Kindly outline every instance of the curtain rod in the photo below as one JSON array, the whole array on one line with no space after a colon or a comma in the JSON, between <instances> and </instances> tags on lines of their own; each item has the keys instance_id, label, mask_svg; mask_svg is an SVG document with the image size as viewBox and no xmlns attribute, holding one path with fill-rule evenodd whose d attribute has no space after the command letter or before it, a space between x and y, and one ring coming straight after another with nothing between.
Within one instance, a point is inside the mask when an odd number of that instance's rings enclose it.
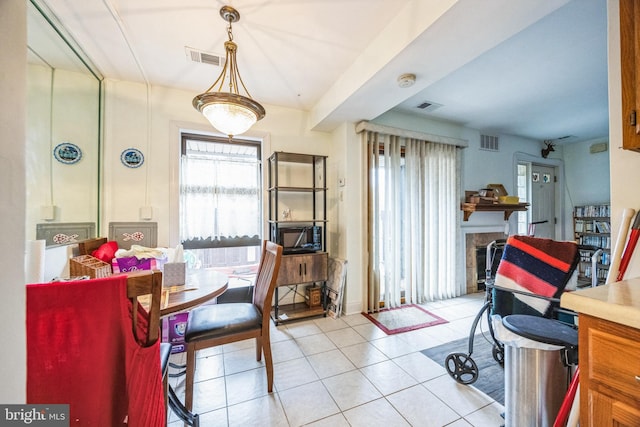
<instances>
[{"instance_id":1,"label":"curtain rod","mask_svg":"<svg viewBox=\"0 0 640 427\"><path fill-rule=\"evenodd\" d=\"M370 131L378 133L422 140L449 145L453 145L462 148L468 147L468 140L431 134L415 131L408 130L382 125L376 124L366 121L362 121L356 124L356 133L360 133L364 131Z\"/></svg>"}]
</instances>

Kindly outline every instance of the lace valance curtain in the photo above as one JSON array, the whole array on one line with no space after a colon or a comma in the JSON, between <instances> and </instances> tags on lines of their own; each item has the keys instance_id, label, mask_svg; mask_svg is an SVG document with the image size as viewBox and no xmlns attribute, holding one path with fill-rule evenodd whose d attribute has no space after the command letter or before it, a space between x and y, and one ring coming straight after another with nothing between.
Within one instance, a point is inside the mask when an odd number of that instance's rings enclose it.
<instances>
[{"instance_id":1,"label":"lace valance curtain","mask_svg":"<svg viewBox=\"0 0 640 427\"><path fill-rule=\"evenodd\" d=\"M260 244L261 215L260 194L261 189L260 164L258 160L249 161L245 160L239 161L231 157L192 154L182 156L180 195L181 199L181 237L185 248L196 248L242 246L252 246Z\"/></svg>"}]
</instances>

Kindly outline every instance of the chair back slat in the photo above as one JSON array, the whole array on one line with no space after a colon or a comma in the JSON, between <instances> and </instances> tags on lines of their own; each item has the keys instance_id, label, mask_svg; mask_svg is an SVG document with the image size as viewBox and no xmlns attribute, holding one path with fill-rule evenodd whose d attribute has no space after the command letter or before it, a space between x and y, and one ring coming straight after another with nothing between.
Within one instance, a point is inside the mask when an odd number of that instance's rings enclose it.
<instances>
[{"instance_id":1,"label":"chair back slat","mask_svg":"<svg viewBox=\"0 0 640 427\"><path fill-rule=\"evenodd\" d=\"M154 270L152 271L141 271L134 273L130 273L127 278L127 297L132 301L132 330L134 335L141 345L146 346L152 345L159 339L160 321L160 313L162 293L162 272ZM151 297L147 305L146 303L148 316L147 321L148 323L146 336L142 338L137 335L139 318L138 314L140 302L139 298L148 295Z\"/></svg>"},{"instance_id":2,"label":"chair back slat","mask_svg":"<svg viewBox=\"0 0 640 427\"><path fill-rule=\"evenodd\" d=\"M78 242L78 251L79 255L91 255L91 253L107 242L107 237L102 237L98 238L89 239Z\"/></svg>"},{"instance_id":3,"label":"chair back slat","mask_svg":"<svg viewBox=\"0 0 640 427\"><path fill-rule=\"evenodd\" d=\"M271 311L273 295L281 262L283 247L273 242L268 241L264 241L263 244L262 254L255 282L253 303L262 311L264 324L268 324L268 319Z\"/></svg>"}]
</instances>

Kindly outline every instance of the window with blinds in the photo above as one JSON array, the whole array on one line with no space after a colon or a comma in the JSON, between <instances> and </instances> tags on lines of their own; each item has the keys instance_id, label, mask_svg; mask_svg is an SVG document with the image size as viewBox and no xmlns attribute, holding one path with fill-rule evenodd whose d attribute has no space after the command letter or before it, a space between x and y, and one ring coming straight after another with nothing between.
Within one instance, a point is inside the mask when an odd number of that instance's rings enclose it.
<instances>
[{"instance_id":1,"label":"window with blinds","mask_svg":"<svg viewBox=\"0 0 640 427\"><path fill-rule=\"evenodd\" d=\"M185 250L191 250L260 247L262 238L262 181L260 149L260 142L234 140L230 143L227 139L186 133L182 135L180 178L180 237ZM218 251L199 251L200 262L210 266L222 266L242 264L245 260L255 258L255 253L247 254L245 249Z\"/></svg>"}]
</instances>

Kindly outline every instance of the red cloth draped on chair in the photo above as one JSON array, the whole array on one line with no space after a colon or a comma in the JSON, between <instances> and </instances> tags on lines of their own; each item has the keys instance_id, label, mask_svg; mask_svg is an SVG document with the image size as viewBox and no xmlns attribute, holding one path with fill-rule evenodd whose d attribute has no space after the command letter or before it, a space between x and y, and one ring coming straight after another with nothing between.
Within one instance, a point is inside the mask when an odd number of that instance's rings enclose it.
<instances>
[{"instance_id":1,"label":"red cloth draped on chair","mask_svg":"<svg viewBox=\"0 0 640 427\"><path fill-rule=\"evenodd\" d=\"M122 425L155 427L165 425L166 416L164 402L158 342L146 349L137 343L132 333L131 304L127 296L126 276L58 283L27 285L27 404L70 404L70 425L91 426L117 426ZM146 328L146 320L139 323L139 328ZM147 314L142 310L139 316Z\"/></svg>"}]
</instances>

